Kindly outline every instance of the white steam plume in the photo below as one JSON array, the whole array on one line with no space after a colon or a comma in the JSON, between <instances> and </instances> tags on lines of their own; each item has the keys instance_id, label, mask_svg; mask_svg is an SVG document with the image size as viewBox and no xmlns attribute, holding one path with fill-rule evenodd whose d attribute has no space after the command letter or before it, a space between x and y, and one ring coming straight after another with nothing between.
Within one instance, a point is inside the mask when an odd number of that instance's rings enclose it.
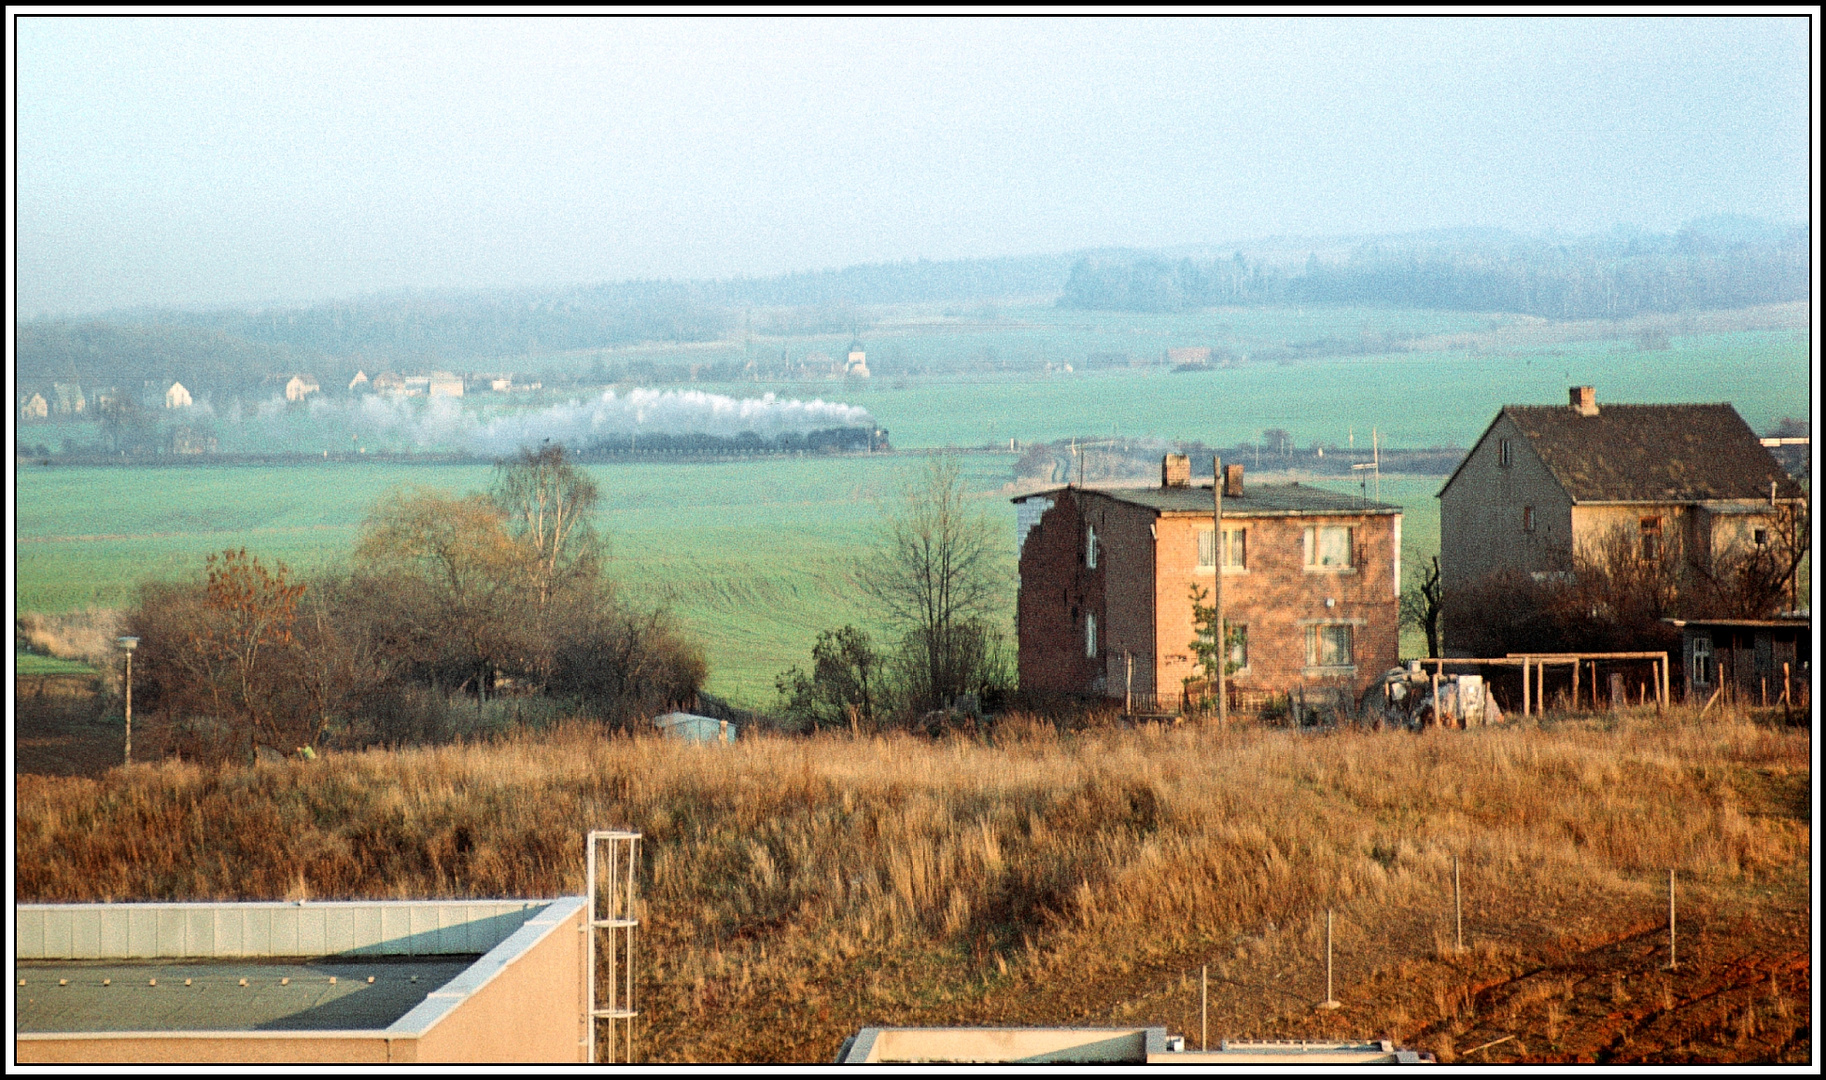
<instances>
[{"instance_id":1,"label":"white steam plume","mask_svg":"<svg viewBox=\"0 0 1826 1080\"><path fill-rule=\"evenodd\" d=\"M602 440L653 435L700 435L732 437L751 432L765 439L838 427L874 426L873 417L865 408L821 400L781 399L771 392L757 398L737 398L707 392L636 388L621 396L611 389L597 398L526 410L477 412L453 397L413 400L367 395L358 401L311 399L307 410L312 424L339 428L368 440L409 445L418 449L459 449L479 454L502 455L547 439L580 450ZM275 420L287 410L282 401L262 405L257 412L261 420Z\"/></svg>"}]
</instances>

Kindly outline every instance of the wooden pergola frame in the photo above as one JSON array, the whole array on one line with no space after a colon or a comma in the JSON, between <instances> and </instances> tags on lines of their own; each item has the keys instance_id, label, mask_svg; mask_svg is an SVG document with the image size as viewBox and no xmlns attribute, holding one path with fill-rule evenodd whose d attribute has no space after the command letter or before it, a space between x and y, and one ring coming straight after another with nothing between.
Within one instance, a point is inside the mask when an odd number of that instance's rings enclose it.
<instances>
[{"instance_id":1,"label":"wooden pergola frame","mask_svg":"<svg viewBox=\"0 0 1826 1080\"><path fill-rule=\"evenodd\" d=\"M1572 669L1572 704L1577 706L1580 665L1589 662L1593 664L1592 705L1597 706L1596 673L1595 665L1597 661L1655 660L1655 685L1657 692L1657 711L1665 711L1669 700L1669 654L1665 651L1637 652L1588 652L1510 653L1500 658L1426 658L1421 663L1434 665L1433 680L1434 701L1438 700L1437 685L1446 664L1506 666L1519 666L1522 670L1522 716L1540 715L1545 695L1545 671L1548 666L1569 665ZM1533 702L1529 697L1533 688Z\"/></svg>"}]
</instances>

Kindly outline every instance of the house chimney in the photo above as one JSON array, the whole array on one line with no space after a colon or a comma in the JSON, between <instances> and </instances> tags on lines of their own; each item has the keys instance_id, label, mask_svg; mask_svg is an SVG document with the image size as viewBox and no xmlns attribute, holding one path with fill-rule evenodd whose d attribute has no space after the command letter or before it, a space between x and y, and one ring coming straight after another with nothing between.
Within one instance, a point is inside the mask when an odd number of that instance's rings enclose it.
<instances>
[{"instance_id":1,"label":"house chimney","mask_svg":"<svg viewBox=\"0 0 1826 1080\"><path fill-rule=\"evenodd\" d=\"M1595 397L1595 388L1591 386L1577 386L1569 389L1570 408L1581 416L1593 416L1598 415L1599 409Z\"/></svg>"},{"instance_id":2,"label":"house chimney","mask_svg":"<svg viewBox=\"0 0 1826 1080\"><path fill-rule=\"evenodd\" d=\"M1243 485L1244 465L1239 463L1225 466L1224 494L1226 498L1240 498L1244 496Z\"/></svg>"},{"instance_id":3,"label":"house chimney","mask_svg":"<svg viewBox=\"0 0 1826 1080\"><path fill-rule=\"evenodd\" d=\"M1162 488L1189 487L1191 475L1189 457L1185 454L1170 453L1163 456L1162 469Z\"/></svg>"}]
</instances>

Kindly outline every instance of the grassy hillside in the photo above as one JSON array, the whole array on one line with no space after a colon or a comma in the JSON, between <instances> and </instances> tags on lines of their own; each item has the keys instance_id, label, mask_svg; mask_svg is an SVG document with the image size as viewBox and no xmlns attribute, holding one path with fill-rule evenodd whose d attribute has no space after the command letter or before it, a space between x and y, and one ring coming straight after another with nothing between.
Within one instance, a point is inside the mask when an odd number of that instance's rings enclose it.
<instances>
[{"instance_id":1,"label":"grassy hillside","mask_svg":"<svg viewBox=\"0 0 1826 1080\"><path fill-rule=\"evenodd\" d=\"M1433 1050L1445 1061L1805 1061L1810 1037L1810 736L1729 716L1647 712L1426 735L1181 728L1067 733L1016 720L999 729L994 743L876 739L748 740L726 749L594 736L580 728L493 744L343 755L243 769L161 764L92 780L21 776L16 792L16 896L23 901L549 896L581 891L585 830L629 825L644 832L640 1053L654 1061L828 1061L844 1036L867 1024L1164 1024L1197 1040L1199 968L1211 970L1211 1037L1382 1037ZM1668 869L1678 878L1682 965L1664 972ZM1336 912L1336 1013L1313 1011L1323 994L1326 910ZM1454 948L1452 860L1462 861L1466 952Z\"/></svg>"}]
</instances>

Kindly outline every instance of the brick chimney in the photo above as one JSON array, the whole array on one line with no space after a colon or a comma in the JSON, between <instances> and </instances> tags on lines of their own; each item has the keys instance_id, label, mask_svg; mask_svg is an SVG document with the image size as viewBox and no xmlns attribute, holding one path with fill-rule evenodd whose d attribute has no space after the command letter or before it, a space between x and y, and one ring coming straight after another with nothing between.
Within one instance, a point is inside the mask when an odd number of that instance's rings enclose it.
<instances>
[{"instance_id":1,"label":"brick chimney","mask_svg":"<svg viewBox=\"0 0 1826 1080\"><path fill-rule=\"evenodd\" d=\"M1189 487L1191 472L1189 456L1185 454L1170 453L1163 456L1162 469L1162 488Z\"/></svg>"},{"instance_id":2,"label":"brick chimney","mask_svg":"<svg viewBox=\"0 0 1826 1080\"><path fill-rule=\"evenodd\" d=\"M1576 386L1569 389L1569 404L1571 409L1582 416L1598 416L1599 410L1595 396L1595 388L1591 386Z\"/></svg>"},{"instance_id":3,"label":"brick chimney","mask_svg":"<svg viewBox=\"0 0 1826 1080\"><path fill-rule=\"evenodd\" d=\"M1244 466L1240 464L1225 465L1224 494L1225 498L1243 498L1244 490L1243 478L1244 474Z\"/></svg>"}]
</instances>

